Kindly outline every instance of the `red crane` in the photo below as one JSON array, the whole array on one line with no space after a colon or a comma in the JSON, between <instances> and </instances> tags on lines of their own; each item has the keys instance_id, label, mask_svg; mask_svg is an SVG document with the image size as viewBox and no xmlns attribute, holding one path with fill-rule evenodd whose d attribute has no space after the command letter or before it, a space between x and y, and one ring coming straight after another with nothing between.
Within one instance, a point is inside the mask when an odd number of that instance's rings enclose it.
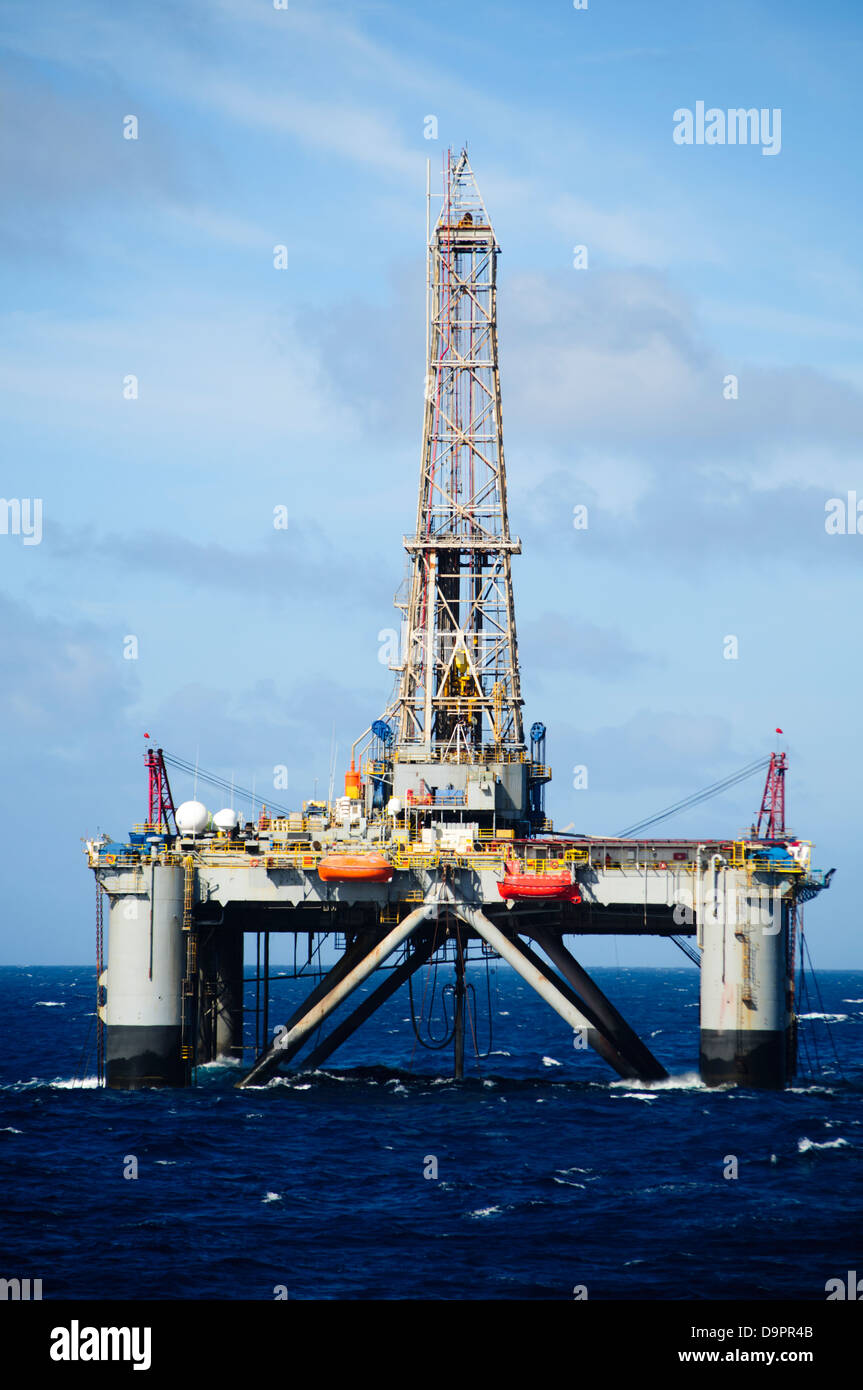
<instances>
[{"instance_id":1,"label":"red crane","mask_svg":"<svg viewBox=\"0 0 863 1390\"><path fill-rule=\"evenodd\" d=\"M774 752L771 754L761 806L755 827L753 838L771 840L786 838L785 815L785 776L787 768L787 754Z\"/></svg>"},{"instance_id":2,"label":"red crane","mask_svg":"<svg viewBox=\"0 0 863 1390\"><path fill-rule=\"evenodd\" d=\"M149 795L148 824L150 828L161 831L172 829L171 823L173 819L173 833L176 833L175 809L164 761L162 748L155 750L149 749L146 755L149 783Z\"/></svg>"}]
</instances>

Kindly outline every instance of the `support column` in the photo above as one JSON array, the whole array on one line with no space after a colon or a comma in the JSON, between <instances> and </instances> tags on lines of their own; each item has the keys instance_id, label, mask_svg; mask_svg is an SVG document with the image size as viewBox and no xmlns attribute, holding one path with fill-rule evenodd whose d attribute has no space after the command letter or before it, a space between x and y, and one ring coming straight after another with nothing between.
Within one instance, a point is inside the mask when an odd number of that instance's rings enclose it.
<instances>
[{"instance_id":1,"label":"support column","mask_svg":"<svg viewBox=\"0 0 863 1390\"><path fill-rule=\"evenodd\" d=\"M199 1064L223 1058L242 1059L243 1045L243 930L235 926L199 927L198 959L200 1008L196 1060Z\"/></svg>"},{"instance_id":2,"label":"support column","mask_svg":"<svg viewBox=\"0 0 863 1390\"><path fill-rule=\"evenodd\" d=\"M787 1078L791 1020L790 1008L791 988L788 965L789 885L778 875L763 874L749 881L744 870L710 869L705 875L706 881L699 905L698 932L702 948L701 995L700 1072L707 1085L733 1083L756 1088L783 1089Z\"/></svg>"},{"instance_id":3,"label":"support column","mask_svg":"<svg viewBox=\"0 0 863 1390\"><path fill-rule=\"evenodd\" d=\"M367 939L359 936L351 945L347 946L342 956L294 1011L280 1030L281 1037L279 1065L287 1065L301 1051L307 1040L307 1032L293 1033L295 1026L346 977L364 959L370 948ZM292 1034L292 1040L289 1046L285 1040L285 1034ZM268 1041L259 1056L263 1057L270 1045Z\"/></svg>"},{"instance_id":4,"label":"support column","mask_svg":"<svg viewBox=\"0 0 863 1390\"><path fill-rule=\"evenodd\" d=\"M461 1080L464 1076L465 1025L465 970L460 930L456 927L456 979L454 995L454 1079Z\"/></svg>"},{"instance_id":5,"label":"support column","mask_svg":"<svg viewBox=\"0 0 863 1390\"><path fill-rule=\"evenodd\" d=\"M106 1008L106 1086L117 1089L133 1089L148 1086L183 1085L186 1077L181 1054L182 1006L181 994L186 950L182 932L184 875L182 866L151 863L139 871L146 879L146 892L110 894L110 904Z\"/></svg>"}]
</instances>

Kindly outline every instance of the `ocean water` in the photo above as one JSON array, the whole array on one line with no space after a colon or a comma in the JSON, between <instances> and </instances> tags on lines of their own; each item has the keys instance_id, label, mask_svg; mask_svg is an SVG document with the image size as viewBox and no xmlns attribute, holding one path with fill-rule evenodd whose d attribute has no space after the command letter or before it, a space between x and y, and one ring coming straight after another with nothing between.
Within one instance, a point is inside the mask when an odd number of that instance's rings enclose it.
<instances>
[{"instance_id":1,"label":"ocean water","mask_svg":"<svg viewBox=\"0 0 863 1390\"><path fill-rule=\"evenodd\" d=\"M476 1044L490 1056L472 1061L468 1029L468 1078L451 1080L451 1050L429 1052L416 1043L406 991L401 991L316 1074L288 1073L261 1089L236 1091L237 1064L199 1068L197 1087L186 1091L109 1092L95 1087L93 1057L94 977L89 967L0 969L4 1046L0 1072L0 1276L42 1278L44 1298L272 1300L280 1287L292 1299L570 1299L584 1285L590 1299L825 1299L825 1281L863 1267L863 972L820 972L821 999L812 998L802 1023L801 1076L782 1094L702 1087L697 1077L698 972L694 969L597 969L596 979L671 1072L671 1080L650 1087L619 1082L593 1054L576 1051L568 1028L507 966L490 972L491 1040L485 969L471 967L477 997ZM278 981L271 986L271 1026L283 1020L310 986ZM731 1155L737 1158L738 1178L724 1178Z\"/></svg>"}]
</instances>

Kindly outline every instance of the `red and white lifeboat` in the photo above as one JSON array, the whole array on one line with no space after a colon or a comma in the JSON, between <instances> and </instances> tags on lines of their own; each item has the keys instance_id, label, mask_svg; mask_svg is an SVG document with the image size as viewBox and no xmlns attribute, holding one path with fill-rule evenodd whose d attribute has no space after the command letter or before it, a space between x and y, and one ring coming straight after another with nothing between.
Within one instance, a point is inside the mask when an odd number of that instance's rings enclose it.
<instances>
[{"instance_id":1,"label":"red and white lifeboat","mask_svg":"<svg viewBox=\"0 0 863 1390\"><path fill-rule=\"evenodd\" d=\"M393 876L393 868L389 861L383 856L377 853L367 854L330 854L321 859L318 868L319 877L324 881L346 881L389 882Z\"/></svg>"},{"instance_id":2,"label":"red and white lifeboat","mask_svg":"<svg viewBox=\"0 0 863 1390\"><path fill-rule=\"evenodd\" d=\"M582 900L578 885L572 881L571 872L565 868L558 869L550 867L540 873L525 873L519 861L506 861L504 878L497 885L500 896L507 901L529 900L564 901L579 904Z\"/></svg>"}]
</instances>

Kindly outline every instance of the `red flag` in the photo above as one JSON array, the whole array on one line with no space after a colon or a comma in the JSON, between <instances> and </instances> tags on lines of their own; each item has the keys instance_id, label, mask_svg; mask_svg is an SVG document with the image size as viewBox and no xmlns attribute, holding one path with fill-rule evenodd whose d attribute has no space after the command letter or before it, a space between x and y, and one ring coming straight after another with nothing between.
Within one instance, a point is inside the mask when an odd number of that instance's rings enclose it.
<instances>
[{"instance_id":1,"label":"red flag","mask_svg":"<svg viewBox=\"0 0 863 1390\"><path fill-rule=\"evenodd\" d=\"M783 730L780 728L776 728L775 732L779 734L783 734Z\"/></svg>"}]
</instances>

